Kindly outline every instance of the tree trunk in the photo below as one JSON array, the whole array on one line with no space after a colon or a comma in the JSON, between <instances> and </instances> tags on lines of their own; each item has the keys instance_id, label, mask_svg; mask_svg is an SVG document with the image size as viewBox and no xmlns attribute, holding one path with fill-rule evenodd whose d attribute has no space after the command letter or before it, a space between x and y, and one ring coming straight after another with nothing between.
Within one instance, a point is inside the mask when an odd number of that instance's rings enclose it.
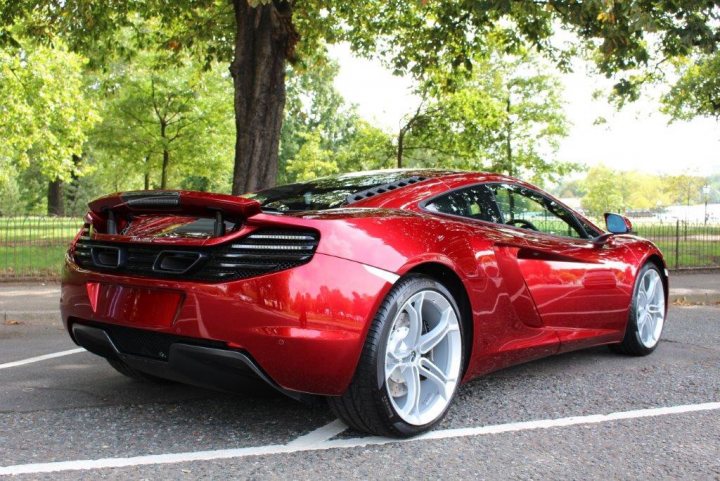
<instances>
[{"instance_id":1,"label":"tree trunk","mask_svg":"<svg viewBox=\"0 0 720 481\"><path fill-rule=\"evenodd\" d=\"M403 161L404 147L404 139L405 133L404 129L400 129L398 136L397 155L397 168L402 168Z\"/></svg>"},{"instance_id":2,"label":"tree trunk","mask_svg":"<svg viewBox=\"0 0 720 481\"><path fill-rule=\"evenodd\" d=\"M64 216L65 211L64 207L63 190L63 182L58 177L54 180L49 182L48 186L47 197L48 210L47 211L48 215L55 216Z\"/></svg>"},{"instance_id":3,"label":"tree trunk","mask_svg":"<svg viewBox=\"0 0 720 481\"><path fill-rule=\"evenodd\" d=\"M166 142L163 148L162 156L161 175L161 182L160 189L167 189L167 174L169 162L169 152L168 147ZM160 123L161 129L161 136L165 141L166 137L166 129L167 125L163 118Z\"/></svg>"},{"instance_id":4,"label":"tree trunk","mask_svg":"<svg viewBox=\"0 0 720 481\"><path fill-rule=\"evenodd\" d=\"M162 162L161 178L161 182L160 189L167 189L167 174L169 162L169 152L166 147L163 151Z\"/></svg>"},{"instance_id":5,"label":"tree trunk","mask_svg":"<svg viewBox=\"0 0 720 481\"><path fill-rule=\"evenodd\" d=\"M512 107L510 97L508 93L508 97L506 101L506 112L507 116L506 127L506 150L507 172L509 176L514 176L513 162L512 139L512 130L511 113Z\"/></svg>"},{"instance_id":6,"label":"tree trunk","mask_svg":"<svg viewBox=\"0 0 720 481\"><path fill-rule=\"evenodd\" d=\"M73 168L71 172L71 180L67 190L65 190L64 195L67 201L71 215L77 212L77 203L79 199L80 183L80 178L79 171L82 160L82 156L73 154L72 156Z\"/></svg>"},{"instance_id":7,"label":"tree trunk","mask_svg":"<svg viewBox=\"0 0 720 481\"><path fill-rule=\"evenodd\" d=\"M144 170L145 168L144 177L144 190L149 190L150 186L150 156L148 155L147 154L144 160Z\"/></svg>"},{"instance_id":8,"label":"tree trunk","mask_svg":"<svg viewBox=\"0 0 720 481\"><path fill-rule=\"evenodd\" d=\"M230 69L234 83L234 100L236 131L236 145L232 192L237 194L274 186L277 177L280 131L283 119L285 100L285 74L286 60L291 59L298 36L292 24L291 4L286 1L275 0L269 4L254 8L249 6L247 0L233 0L236 25L234 56Z\"/></svg>"}]
</instances>

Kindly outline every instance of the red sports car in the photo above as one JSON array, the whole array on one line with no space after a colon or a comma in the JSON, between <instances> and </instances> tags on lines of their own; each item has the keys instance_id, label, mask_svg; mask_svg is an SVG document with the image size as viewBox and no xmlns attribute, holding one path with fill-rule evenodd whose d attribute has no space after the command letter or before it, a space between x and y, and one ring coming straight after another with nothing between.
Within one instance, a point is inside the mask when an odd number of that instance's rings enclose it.
<instances>
[{"instance_id":1,"label":"red sports car","mask_svg":"<svg viewBox=\"0 0 720 481\"><path fill-rule=\"evenodd\" d=\"M429 429L444 416L459 384L487 372L541 357L605 343L626 354L646 355L658 345L666 315L668 276L661 252L650 242L630 234L631 223L617 214L605 214L608 233L540 189L510 177L490 174L431 170L386 170L334 176L265 190L241 197L185 191L145 191L112 194L90 203L86 223L68 251L63 275L61 304L63 321L75 343L101 356L124 375L149 380L159 378L223 389L251 389L258 381L292 397L325 396L335 414L353 428L380 435L409 436Z\"/></svg>"}]
</instances>

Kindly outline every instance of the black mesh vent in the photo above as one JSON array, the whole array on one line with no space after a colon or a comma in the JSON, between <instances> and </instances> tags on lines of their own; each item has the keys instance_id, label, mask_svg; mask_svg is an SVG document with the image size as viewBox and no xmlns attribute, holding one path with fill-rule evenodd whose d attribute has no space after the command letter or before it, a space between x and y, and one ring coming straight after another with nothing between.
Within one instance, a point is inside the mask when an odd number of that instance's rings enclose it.
<instances>
[{"instance_id":1,"label":"black mesh vent","mask_svg":"<svg viewBox=\"0 0 720 481\"><path fill-rule=\"evenodd\" d=\"M427 177L419 176L412 176L393 182L373 187L357 192L346 197L345 203L349 204L380 194L413 184L427 179Z\"/></svg>"},{"instance_id":2,"label":"black mesh vent","mask_svg":"<svg viewBox=\"0 0 720 481\"><path fill-rule=\"evenodd\" d=\"M297 267L310 261L318 245L319 237L317 233L309 231L300 231L260 230L230 243L219 246L206 248L196 248L102 242L81 237L75 246L74 253L75 260L79 266L88 270L136 276L214 282L247 278ZM185 271L171 270L164 267L171 264L175 267L184 265L177 262L165 263L164 259L181 260L189 265ZM111 265L107 260L111 252L118 249L118 262ZM191 262L193 254L197 256L197 260Z\"/></svg>"}]
</instances>

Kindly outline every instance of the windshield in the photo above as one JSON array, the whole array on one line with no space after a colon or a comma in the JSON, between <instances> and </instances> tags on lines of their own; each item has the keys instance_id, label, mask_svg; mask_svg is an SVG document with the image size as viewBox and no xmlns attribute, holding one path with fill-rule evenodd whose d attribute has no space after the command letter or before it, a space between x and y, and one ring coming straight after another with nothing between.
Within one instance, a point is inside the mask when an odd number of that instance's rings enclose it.
<instances>
[{"instance_id":1,"label":"windshield","mask_svg":"<svg viewBox=\"0 0 720 481\"><path fill-rule=\"evenodd\" d=\"M321 178L305 182L280 186L244 195L243 197L254 199L261 203L263 210L287 211L322 210L340 207L347 204L347 197L367 189L380 186L402 180L425 172L398 170L387 170L359 173L345 174Z\"/></svg>"}]
</instances>

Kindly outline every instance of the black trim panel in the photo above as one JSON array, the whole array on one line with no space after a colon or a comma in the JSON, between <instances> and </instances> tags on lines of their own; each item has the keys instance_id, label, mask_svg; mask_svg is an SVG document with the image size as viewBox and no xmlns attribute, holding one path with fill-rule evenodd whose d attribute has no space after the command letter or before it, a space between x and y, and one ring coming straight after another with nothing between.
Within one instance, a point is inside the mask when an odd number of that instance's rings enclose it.
<instances>
[{"instance_id":1,"label":"black trim panel","mask_svg":"<svg viewBox=\"0 0 720 481\"><path fill-rule=\"evenodd\" d=\"M80 321L72 323L71 330L75 342L89 351L102 357L118 359L134 369L153 376L200 387L225 391L247 393L259 387L268 386L281 393L296 400L307 400L311 395L287 390L281 387L268 376L246 352L220 347L223 343L216 341L205 341L200 339L186 338L144 330L92 323L92 325ZM146 349L147 340L139 340L134 347L129 347L128 339L118 342L117 334L112 334L119 329L123 330L126 339L131 330L139 339L149 336L154 337L156 345L166 345L166 355L152 356L138 353Z\"/></svg>"}]
</instances>

